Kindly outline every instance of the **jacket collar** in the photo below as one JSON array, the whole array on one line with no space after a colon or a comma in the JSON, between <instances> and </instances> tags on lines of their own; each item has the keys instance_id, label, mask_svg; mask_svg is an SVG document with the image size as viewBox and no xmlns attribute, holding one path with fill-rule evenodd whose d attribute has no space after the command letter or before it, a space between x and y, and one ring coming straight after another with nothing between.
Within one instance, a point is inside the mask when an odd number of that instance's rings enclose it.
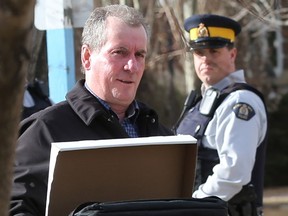
<instances>
[{"instance_id":1,"label":"jacket collar","mask_svg":"<svg viewBox=\"0 0 288 216\"><path fill-rule=\"evenodd\" d=\"M85 81L84 79L78 81L71 91L67 92L66 99L69 104L74 111L83 121L86 125L90 125L96 117L97 118L104 118L102 117L109 119L111 116L111 112L110 112L102 105L98 99L87 90L84 85ZM136 111L137 109L137 114L134 120L134 121L138 121L136 119L141 116L149 117L154 119L158 121L158 117L155 111L149 108L145 105L138 101Z\"/></svg>"},{"instance_id":2,"label":"jacket collar","mask_svg":"<svg viewBox=\"0 0 288 216\"><path fill-rule=\"evenodd\" d=\"M98 100L98 99L91 94L84 86L85 80L83 79L78 81L71 91L67 93L66 98L67 101L76 114L84 121L86 125L89 125L94 119L99 117L102 116L106 116L108 119L110 116L107 111L104 107Z\"/></svg>"},{"instance_id":3,"label":"jacket collar","mask_svg":"<svg viewBox=\"0 0 288 216\"><path fill-rule=\"evenodd\" d=\"M125 114L125 118L134 118L134 124L137 117L139 110L139 106L135 99L129 106ZM100 98L95 94L93 92L88 86L86 82L85 81L84 85L87 90L95 97L96 97L101 104L107 109L105 110L109 110L109 112L114 113L112 114L118 118L117 114L111 109L108 103Z\"/></svg>"}]
</instances>

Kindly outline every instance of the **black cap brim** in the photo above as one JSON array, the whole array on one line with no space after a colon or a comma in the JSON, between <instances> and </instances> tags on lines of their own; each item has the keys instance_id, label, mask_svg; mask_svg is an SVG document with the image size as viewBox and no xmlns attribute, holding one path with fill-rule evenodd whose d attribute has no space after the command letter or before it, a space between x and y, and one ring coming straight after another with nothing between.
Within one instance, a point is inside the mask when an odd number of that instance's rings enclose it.
<instances>
[{"instance_id":1,"label":"black cap brim","mask_svg":"<svg viewBox=\"0 0 288 216\"><path fill-rule=\"evenodd\" d=\"M229 41L230 40L226 40L222 38L201 38L194 41L190 41L190 49L194 50L199 49L213 49L220 48L224 47L228 45L232 45L234 44Z\"/></svg>"}]
</instances>

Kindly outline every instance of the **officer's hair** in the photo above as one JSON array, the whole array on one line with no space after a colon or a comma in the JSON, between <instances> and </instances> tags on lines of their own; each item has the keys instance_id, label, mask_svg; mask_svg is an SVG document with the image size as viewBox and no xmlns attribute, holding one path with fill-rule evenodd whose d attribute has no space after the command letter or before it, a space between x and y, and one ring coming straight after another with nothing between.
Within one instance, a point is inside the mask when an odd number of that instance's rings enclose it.
<instances>
[{"instance_id":1,"label":"officer's hair","mask_svg":"<svg viewBox=\"0 0 288 216\"><path fill-rule=\"evenodd\" d=\"M149 27L141 13L137 10L133 8L126 5L107 5L109 6L95 8L94 10L86 21L83 29L82 36L82 44L88 45L91 49L95 50L99 50L105 44L106 40L106 21L108 17L116 17L120 19L130 26L137 27L142 25L146 32L148 39L150 35Z\"/></svg>"},{"instance_id":2,"label":"officer's hair","mask_svg":"<svg viewBox=\"0 0 288 216\"><path fill-rule=\"evenodd\" d=\"M229 50L233 49L235 46L235 44L233 43L228 43L226 46Z\"/></svg>"}]
</instances>

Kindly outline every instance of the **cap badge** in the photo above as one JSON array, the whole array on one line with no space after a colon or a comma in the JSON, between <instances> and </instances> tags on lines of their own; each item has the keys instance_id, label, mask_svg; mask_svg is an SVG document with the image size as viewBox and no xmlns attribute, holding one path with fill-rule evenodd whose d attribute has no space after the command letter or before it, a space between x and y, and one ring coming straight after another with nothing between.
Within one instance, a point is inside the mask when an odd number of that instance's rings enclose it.
<instances>
[{"instance_id":1,"label":"cap badge","mask_svg":"<svg viewBox=\"0 0 288 216\"><path fill-rule=\"evenodd\" d=\"M203 23L200 23L198 29L197 28L198 37L209 37L209 33L208 30Z\"/></svg>"}]
</instances>

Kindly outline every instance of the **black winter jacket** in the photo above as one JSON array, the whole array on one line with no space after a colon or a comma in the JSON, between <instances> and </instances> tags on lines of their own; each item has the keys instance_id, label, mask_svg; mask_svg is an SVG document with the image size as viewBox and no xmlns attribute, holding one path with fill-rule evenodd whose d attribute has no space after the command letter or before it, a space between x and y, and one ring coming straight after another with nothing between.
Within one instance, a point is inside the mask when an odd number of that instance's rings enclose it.
<instances>
[{"instance_id":1,"label":"black winter jacket","mask_svg":"<svg viewBox=\"0 0 288 216\"><path fill-rule=\"evenodd\" d=\"M84 86L84 80L80 80L76 85L66 96L66 100L52 106L33 115L21 122L20 127L20 133L16 150L16 157L14 167L14 173L10 211L10 215L24 216L44 216L45 214L48 174L49 170L50 148L52 142L57 142L87 140L93 140L117 138L126 138L128 135L119 122L117 118L112 115L100 103ZM172 132L160 124L156 112L142 103L138 102L140 111L136 123L139 128L139 137L172 135Z\"/></svg>"}]
</instances>

